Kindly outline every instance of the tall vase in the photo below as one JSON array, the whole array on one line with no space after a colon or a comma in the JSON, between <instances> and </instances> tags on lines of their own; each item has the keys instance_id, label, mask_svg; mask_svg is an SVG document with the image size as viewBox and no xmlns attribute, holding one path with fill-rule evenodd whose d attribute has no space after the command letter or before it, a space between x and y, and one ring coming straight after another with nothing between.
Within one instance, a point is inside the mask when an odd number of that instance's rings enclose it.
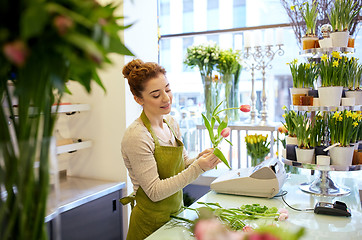
<instances>
[{"instance_id":1,"label":"tall vase","mask_svg":"<svg viewBox=\"0 0 362 240\"><path fill-rule=\"evenodd\" d=\"M225 87L225 104L224 108L228 108L232 107L232 89L233 85L232 74L227 73L222 76L222 82L224 83ZM228 116L230 116L230 112L227 112Z\"/></svg>"},{"instance_id":2,"label":"tall vase","mask_svg":"<svg viewBox=\"0 0 362 240\"><path fill-rule=\"evenodd\" d=\"M204 112L207 118L210 119L212 115L212 112L214 108L213 99L213 94L212 96L213 90L213 86L212 77L210 76L205 75L201 75L203 84L204 86L204 100L205 108Z\"/></svg>"},{"instance_id":3,"label":"tall vase","mask_svg":"<svg viewBox=\"0 0 362 240\"><path fill-rule=\"evenodd\" d=\"M235 108L239 108L240 107L239 98L239 86L238 82L234 81L232 86L231 97L231 107ZM238 109L232 109L231 112L230 117L231 121L236 122L240 120L240 118L239 114L240 110Z\"/></svg>"}]
</instances>

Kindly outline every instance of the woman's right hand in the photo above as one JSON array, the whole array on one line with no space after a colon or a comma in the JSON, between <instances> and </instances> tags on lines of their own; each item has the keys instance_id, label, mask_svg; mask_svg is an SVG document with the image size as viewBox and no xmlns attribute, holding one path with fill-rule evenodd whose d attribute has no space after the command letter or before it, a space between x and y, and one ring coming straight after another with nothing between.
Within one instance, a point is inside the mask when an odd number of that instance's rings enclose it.
<instances>
[{"instance_id":1,"label":"woman's right hand","mask_svg":"<svg viewBox=\"0 0 362 240\"><path fill-rule=\"evenodd\" d=\"M213 152L209 152L205 153L201 156L198 158L197 162L201 169L205 171L211 170L212 169L216 167L221 161L220 159L213 154Z\"/></svg>"}]
</instances>

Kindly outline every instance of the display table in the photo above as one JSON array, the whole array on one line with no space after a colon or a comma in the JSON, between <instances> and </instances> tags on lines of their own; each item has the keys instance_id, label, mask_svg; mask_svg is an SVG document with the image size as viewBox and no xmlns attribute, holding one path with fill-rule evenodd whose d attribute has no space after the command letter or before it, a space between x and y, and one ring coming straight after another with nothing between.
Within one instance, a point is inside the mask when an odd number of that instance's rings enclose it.
<instances>
[{"instance_id":1,"label":"display table","mask_svg":"<svg viewBox=\"0 0 362 240\"><path fill-rule=\"evenodd\" d=\"M246 204L257 203L269 207L286 208L289 212L289 216L288 220L281 222L277 222L282 226L292 230L296 230L300 227L306 227L306 235L301 239L329 239L362 239L362 217L361 202L357 185L353 179L345 178L336 179L340 185L347 185L351 190L351 194L347 196L331 197L322 197L302 192L299 188L299 184L313 180L313 176L299 175L292 174L282 188L289 193L284 198L288 204L296 208L303 209L313 208L317 202L333 202L337 200L345 202L351 211L352 217L341 217L322 215L316 215L313 211L301 212L293 210L286 206L281 197L275 197L271 199L239 196L233 195L219 194L212 191L209 192L198 200L204 202L218 202L222 207L226 208L237 207ZM172 227L166 224L147 238L147 240L186 239L194 239L184 227ZM179 215L189 219L195 219L196 215L194 211L186 210ZM251 221L251 225L255 227L258 224L264 224L273 223L272 220L259 220L255 221ZM198 207L198 203L193 203L192 208Z\"/></svg>"}]
</instances>

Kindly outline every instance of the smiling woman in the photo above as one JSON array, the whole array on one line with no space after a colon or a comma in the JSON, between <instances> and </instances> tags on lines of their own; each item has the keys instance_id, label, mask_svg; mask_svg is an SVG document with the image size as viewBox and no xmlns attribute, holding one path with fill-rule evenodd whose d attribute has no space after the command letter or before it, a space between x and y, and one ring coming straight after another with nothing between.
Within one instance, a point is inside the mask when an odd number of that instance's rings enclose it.
<instances>
[{"instance_id":1,"label":"smiling woman","mask_svg":"<svg viewBox=\"0 0 362 240\"><path fill-rule=\"evenodd\" d=\"M197 178L200 174L215 167L220 161L213 153L213 149L207 149L200 153L197 158L190 159L181 140L181 132L178 124L170 115L173 96L166 74L165 69L156 63L144 62L136 58L123 68L123 75L127 79L135 101L143 107L143 111L140 117L133 122L127 129L122 141L122 155L133 185L134 193L120 200L122 204L131 203L132 211L127 239L144 239L164 224L170 220L170 215L178 213L182 208L182 189Z\"/></svg>"}]
</instances>

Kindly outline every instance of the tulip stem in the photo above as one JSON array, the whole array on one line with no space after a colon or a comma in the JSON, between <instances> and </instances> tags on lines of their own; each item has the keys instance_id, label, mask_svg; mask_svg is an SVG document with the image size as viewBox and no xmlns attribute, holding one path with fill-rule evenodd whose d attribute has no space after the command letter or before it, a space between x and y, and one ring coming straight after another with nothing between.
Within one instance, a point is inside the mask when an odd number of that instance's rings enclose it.
<instances>
[{"instance_id":1,"label":"tulip stem","mask_svg":"<svg viewBox=\"0 0 362 240\"><path fill-rule=\"evenodd\" d=\"M237 107L233 107L235 108L229 108L223 109L216 113L215 115L217 115L222 112L224 111L236 109L240 109Z\"/></svg>"}]
</instances>

